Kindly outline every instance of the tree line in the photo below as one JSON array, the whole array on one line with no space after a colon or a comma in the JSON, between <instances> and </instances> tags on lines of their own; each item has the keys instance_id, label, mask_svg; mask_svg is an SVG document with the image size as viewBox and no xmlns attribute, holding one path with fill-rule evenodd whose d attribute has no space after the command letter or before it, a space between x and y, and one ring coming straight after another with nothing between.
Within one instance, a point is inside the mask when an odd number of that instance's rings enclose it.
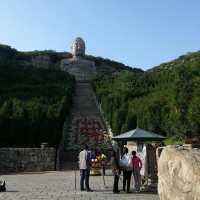
<instances>
[{"instance_id":1,"label":"tree line","mask_svg":"<svg viewBox=\"0 0 200 200\"><path fill-rule=\"evenodd\" d=\"M61 140L63 125L70 112L71 102L73 92L74 78L68 74L59 70L41 69L37 69L29 66L28 68L21 66L15 62L0 62L0 146L29 147L38 147L43 142L47 142L52 146L57 146Z\"/></svg>"}]
</instances>

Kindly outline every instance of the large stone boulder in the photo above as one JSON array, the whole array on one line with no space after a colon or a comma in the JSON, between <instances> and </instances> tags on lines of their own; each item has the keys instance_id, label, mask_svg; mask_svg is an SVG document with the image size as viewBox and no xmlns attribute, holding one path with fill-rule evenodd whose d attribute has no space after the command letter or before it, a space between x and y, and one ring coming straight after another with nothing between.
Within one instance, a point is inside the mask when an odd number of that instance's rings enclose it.
<instances>
[{"instance_id":1,"label":"large stone boulder","mask_svg":"<svg viewBox=\"0 0 200 200\"><path fill-rule=\"evenodd\" d=\"M158 192L161 200L200 200L200 149L195 149L183 147L169 146L164 148L158 161Z\"/></svg>"}]
</instances>

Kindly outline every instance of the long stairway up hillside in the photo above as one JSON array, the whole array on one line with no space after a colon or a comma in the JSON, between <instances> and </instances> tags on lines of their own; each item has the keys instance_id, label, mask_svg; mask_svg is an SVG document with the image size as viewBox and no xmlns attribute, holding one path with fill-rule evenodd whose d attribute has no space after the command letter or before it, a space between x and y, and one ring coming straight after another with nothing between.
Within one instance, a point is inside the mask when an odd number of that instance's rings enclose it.
<instances>
[{"instance_id":1,"label":"long stairway up hillside","mask_svg":"<svg viewBox=\"0 0 200 200\"><path fill-rule=\"evenodd\" d=\"M77 160L77 155L81 148L87 143L91 148L100 148L107 145L108 140L108 136L106 132L106 127L104 123L100 112L97 104L96 97L90 82L88 81L76 81L75 89L75 93L73 99L72 109L71 114L71 122L69 128L64 136L65 152L64 156L62 157L61 161L65 162L68 160L74 161Z\"/></svg>"},{"instance_id":2,"label":"long stairway up hillside","mask_svg":"<svg viewBox=\"0 0 200 200\"><path fill-rule=\"evenodd\" d=\"M76 83L74 99L73 98L73 103L72 114L77 116L78 115L82 117L86 117L93 116L100 117L100 114L98 108L96 104L95 95L93 91L92 87L89 81L77 81Z\"/></svg>"}]
</instances>

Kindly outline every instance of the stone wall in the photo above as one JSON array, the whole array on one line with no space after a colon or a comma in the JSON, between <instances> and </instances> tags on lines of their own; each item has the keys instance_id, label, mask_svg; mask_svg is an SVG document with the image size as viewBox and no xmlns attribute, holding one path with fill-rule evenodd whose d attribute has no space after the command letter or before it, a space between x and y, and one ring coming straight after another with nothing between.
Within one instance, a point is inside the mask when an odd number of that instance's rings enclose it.
<instances>
[{"instance_id":1,"label":"stone wall","mask_svg":"<svg viewBox=\"0 0 200 200\"><path fill-rule=\"evenodd\" d=\"M40 171L44 171L55 170L56 151L55 148L0 148L0 172L21 172Z\"/></svg>"}]
</instances>

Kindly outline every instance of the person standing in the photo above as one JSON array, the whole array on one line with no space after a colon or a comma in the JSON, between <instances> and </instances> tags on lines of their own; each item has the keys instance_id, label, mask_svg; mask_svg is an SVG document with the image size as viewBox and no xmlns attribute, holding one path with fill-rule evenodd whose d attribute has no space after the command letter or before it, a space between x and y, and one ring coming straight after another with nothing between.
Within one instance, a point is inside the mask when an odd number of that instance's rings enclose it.
<instances>
[{"instance_id":1,"label":"person standing","mask_svg":"<svg viewBox=\"0 0 200 200\"><path fill-rule=\"evenodd\" d=\"M115 151L112 152L111 161L111 165L114 178L113 189L113 193L118 193L120 192L118 188L119 177L120 175L120 170L119 161L117 155Z\"/></svg>"},{"instance_id":2,"label":"person standing","mask_svg":"<svg viewBox=\"0 0 200 200\"><path fill-rule=\"evenodd\" d=\"M136 193L137 192L141 191L140 190L141 184L141 178L140 171L142 167L142 163L139 157L136 156L136 151L132 151L132 161L133 173L135 184Z\"/></svg>"},{"instance_id":3,"label":"person standing","mask_svg":"<svg viewBox=\"0 0 200 200\"><path fill-rule=\"evenodd\" d=\"M128 152L128 148L126 147L124 147L123 150L123 155L121 161L122 159L122 163L124 163L123 170L123 191L127 191L125 192L130 193L130 184L132 172L132 168L131 157Z\"/></svg>"},{"instance_id":4,"label":"person standing","mask_svg":"<svg viewBox=\"0 0 200 200\"><path fill-rule=\"evenodd\" d=\"M86 191L91 192L92 192L92 191L89 186L90 167L91 163L91 156L90 154L88 145L85 145L85 147L79 154L79 160L80 176L80 189L81 191L85 190L86 187ZM84 186L84 182L85 184L85 189Z\"/></svg>"}]
</instances>

